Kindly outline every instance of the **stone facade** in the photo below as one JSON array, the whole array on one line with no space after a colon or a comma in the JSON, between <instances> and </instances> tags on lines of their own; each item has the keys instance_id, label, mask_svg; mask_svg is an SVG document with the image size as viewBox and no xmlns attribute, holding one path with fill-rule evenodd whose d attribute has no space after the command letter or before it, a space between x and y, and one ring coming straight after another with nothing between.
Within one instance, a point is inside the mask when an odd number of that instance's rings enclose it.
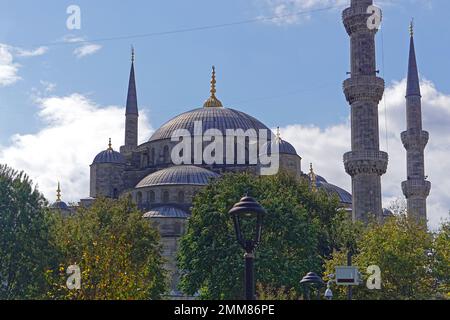
<instances>
[{"instance_id":1,"label":"stone facade","mask_svg":"<svg viewBox=\"0 0 450 320\"><path fill-rule=\"evenodd\" d=\"M426 200L430 193L431 187L431 183L427 181L425 176L424 151L429 139L429 133L422 130L421 94L418 71L414 46L413 29L411 24L410 52L409 57L406 102L407 130L401 134L402 141L404 146L407 151L407 180L402 183L402 189L407 201L407 205L408 215L419 221L426 222L427 218Z\"/></svg>"},{"instance_id":2,"label":"stone facade","mask_svg":"<svg viewBox=\"0 0 450 320\"><path fill-rule=\"evenodd\" d=\"M379 150L379 136L378 105L384 93L384 80L376 76L377 72L376 68L375 37L377 29L370 30L367 23L370 16L367 12L368 7L373 4L373 0L352 0L350 7L343 11L343 20L346 30L350 37L351 47L351 77L344 82L344 92L347 100L351 106L351 137L352 151L344 155L344 161L346 172L352 177L353 211L354 220L367 222L369 213L375 215L378 220L382 220L383 215L381 191L381 176L387 171L388 158L387 154Z\"/></svg>"}]
</instances>

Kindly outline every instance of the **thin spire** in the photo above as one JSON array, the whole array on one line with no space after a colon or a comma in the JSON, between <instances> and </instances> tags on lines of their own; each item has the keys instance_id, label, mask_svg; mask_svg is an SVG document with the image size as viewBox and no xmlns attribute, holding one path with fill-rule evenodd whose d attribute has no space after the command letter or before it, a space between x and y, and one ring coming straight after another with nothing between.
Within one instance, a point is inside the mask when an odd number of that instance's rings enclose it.
<instances>
[{"instance_id":1,"label":"thin spire","mask_svg":"<svg viewBox=\"0 0 450 320\"><path fill-rule=\"evenodd\" d=\"M216 94L216 77L215 66L213 66L212 69L211 89L210 92L211 94L209 99L204 103L204 107L206 108L213 107L223 107L223 106L220 100L218 100L215 94Z\"/></svg>"},{"instance_id":2,"label":"thin spire","mask_svg":"<svg viewBox=\"0 0 450 320\"><path fill-rule=\"evenodd\" d=\"M414 25L413 20L410 25L410 46L409 59L408 68L407 87L407 91L406 96L421 96L419 76L416 57L414 41Z\"/></svg>"},{"instance_id":3,"label":"thin spire","mask_svg":"<svg viewBox=\"0 0 450 320\"><path fill-rule=\"evenodd\" d=\"M131 52L131 68L130 73L128 90L126 108L126 115L135 114L133 115L138 115L137 93L136 87L135 74L134 66L135 58L135 50L133 46L132 45Z\"/></svg>"},{"instance_id":4,"label":"thin spire","mask_svg":"<svg viewBox=\"0 0 450 320\"><path fill-rule=\"evenodd\" d=\"M58 180L58 186L56 191L57 193L57 200L55 201L60 202L61 202L61 192L60 183Z\"/></svg>"},{"instance_id":5,"label":"thin spire","mask_svg":"<svg viewBox=\"0 0 450 320\"><path fill-rule=\"evenodd\" d=\"M112 145L112 140L113 139L109 138L108 150L113 150Z\"/></svg>"},{"instance_id":6,"label":"thin spire","mask_svg":"<svg viewBox=\"0 0 450 320\"><path fill-rule=\"evenodd\" d=\"M414 35L414 19L413 17L410 23L409 32L410 30L410 36L413 37Z\"/></svg>"},{"instance_id":7,"label":"thin spire","mask_svg":"<svg viewBox=\"0 0 450 320\"><path fill-rule=\"evenodd\" d=\"M317 177L315 173L313 168L313 164L311 162L310 164L310 171L309 176L311 184L311 188L313 192L317 191Z\"/></svg>"},{"instance_id":8,"label":"thin spire","mask_svg":"<svg viewBox=\"0 0 450 320\"><path fill-rule=\"evenodd\" d=\"M276 137L276 141L279 142L281 141L281 137L280 128L278 125L277 130Z\"/></svg>"}]
</instances>

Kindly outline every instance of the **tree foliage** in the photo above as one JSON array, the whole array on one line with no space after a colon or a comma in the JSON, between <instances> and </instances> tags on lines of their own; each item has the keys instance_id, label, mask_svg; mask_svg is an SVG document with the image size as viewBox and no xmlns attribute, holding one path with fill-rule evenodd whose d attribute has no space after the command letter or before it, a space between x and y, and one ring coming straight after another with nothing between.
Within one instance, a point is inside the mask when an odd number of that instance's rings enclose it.
<instances>
[{"instance_id":1,"label":"tree foliage","mask_svg":"<svg viewBox=\"0 0 450 320\"><path fill-rule=\"evenodd\" d=\"M44 271L50 266L54 250L51 246L50 223L46 209L47 204L44 198L33 185L31 180L22 172L18 172L4 165L0 165L0 287L0 299L32 299L41 298L46 286Z\"/></svg>"},{"instance_id":2,"label":"tree foliage","mask_svg":"<svg viewBox=\"0 0 450 320\"><path fill-rule=\"evenodd\" d=\"M165 289L166 284L158 232L149 222L143 219L141 214L127 197L120 200L98 199L91 208L80 208L76 214L66 217L55 215L54 230L59 256L60 267L47 272L47 277L52 287L48 293L48 297L54 299L106 300L149 299L158 299ZM71 265L78 265L81 270L81 290L68 290L66 284L67 276L64 271Z\"/></svg>"},{"instance_id":3,"label":"tree foliage","mask_svg":"<svg viewBox=\"0 0 450 320\"><path fill-rule=\"evenodd\" d=\"M375 265L379 266L381 270L382 290L368 290L364 284L353 289L355 299L411 300L432 299L441 297L442 290L448 289L449 244L448 229L439 233L436 238L421 225L403 215L396 215L386 221L382 224L372 223L363 231L361 236L356 241L357 251L353 258L353 265L357 266L363 275L363 281L367 280L366 270L368 266ZM347 250L335 251L332 259L326 262L327 274L333 274L336 266L346 265ZM342 287L335 290L335 298L345 299L345 292Z\"/></svg>"},{"instance_id":4,"label":"tree foliage","mask_svg":"<svg viewBox=\"0 0 450 320\"><path fill-rule=\"evenodd\" d=\"M256 277L262 288L284 288L289 292L293 289L300 290L299 281L309 271L320 272L323 258L328 256L338 245L337 227L345 218L345 214L338 210L338 201L321 192L315 193L310 191L309 185L283 173L276 176L263 176L259 177L249 174L225 174L198 193L194 200L192 216L189 221L187 232L180 242L179 263L182 274L181 289L191 295L200 290L201 298L216 299L240 299L243 294L243 252L237 242L231 219L227 211L246 194L252 196L268 211L264 219L262 242L256 253L255 270Z\"/></svg>"}]
</instances>

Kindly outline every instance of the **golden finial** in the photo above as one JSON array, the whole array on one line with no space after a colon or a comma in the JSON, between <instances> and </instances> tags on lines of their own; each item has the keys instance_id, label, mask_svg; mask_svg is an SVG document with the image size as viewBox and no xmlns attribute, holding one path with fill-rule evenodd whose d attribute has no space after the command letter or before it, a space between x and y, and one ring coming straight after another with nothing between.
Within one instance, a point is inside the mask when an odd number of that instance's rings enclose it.
<instances>
[{"instance_id":1,"label":"golden finial","mask_svg":"<svg viewBox=\"0 0 450 320\"><path fill-rule=\"evenodd\" d=\"M414 19L413 17L410 23L409 29L410 33L410 36L413 37L414 35Z\"/></svg>"},{"instance_id":2,"label":"golden finial","mask_svg":"<svg viewBox=\"0 0 450 320\"><path fill-rule=\"evenodd\" d=\"M313 168L313 164L311 162L310 164L310 171L309 176L311 184L311 188L313 192L317 191L317 177L315 173Z\"/></svg>"},{"instance_id":3,"label":"golden finial","mask_svg":"<svg viewBox=\"0 0 450 320\"><path fill-rule=\"evenodd\" d=\"M204 107L206 108L211 107L223 107L223 106L220 100L219 101L215 95L216 93L216 77L215 66L213 66L212 69L211 89L210 91L211 95L209 99L204 103Z\"/></svg>"},{"instance_id":4,"label":"golden finial","mask_svg":"<svg viewBox=\"0 0 450 320\"><path fill-rule=\"evenodd\" d=\"M108 150L113 150L112 145L112 141L110 137L109 139Z\"/></svg>"},{"instance_id":5,"label":"golden finial","mask_svg":"<svg viewBox=\"0 0 450 320\"><path fill-rule=\"evenodd\" d=\"M131 46L131 60L133 64L135 60L135 51L134 46Z\"/></svg>"},{"instance_id":6,"label":"golden finial","mask_svg":"<svg viewBox=\"0 0 450 320\"><path fill-rule=\"evenodd\" d=\"M57 202L61 202L61 192L60 183L58 180L58 187L56 191L57 193Z\"/></svg>"}]
</instances>

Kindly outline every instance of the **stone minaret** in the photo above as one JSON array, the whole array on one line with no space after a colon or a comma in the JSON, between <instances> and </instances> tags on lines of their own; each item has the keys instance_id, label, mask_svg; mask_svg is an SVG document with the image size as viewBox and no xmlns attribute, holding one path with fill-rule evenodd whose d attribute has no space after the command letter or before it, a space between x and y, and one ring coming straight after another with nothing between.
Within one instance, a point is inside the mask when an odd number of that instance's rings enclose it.
<instances>
[{"instance_id":1,"label":"stone minaret","mask_svg":"<svg viewBox=\"0 0 450 320\"><path fill-rule=\"evenodd\" d=\"M407 130L401 134L402 141L407 152L407 181L402 183L403 192L407 200L408 215L420 221L427 221L427 217L426 200L430 193L431 187L431 183L426 181L424 165L424 151L429 139L429 133L422 130L421 95L418 71L415 52L413 32L413 26L411 23L410 31L411 35L410 40L410 44L409 61L407 83L406 102Z\"/></svg>"},{"instance_id":2,"label":"stone minaret","mask_svg":"<svg viewBox=\"0 0 450 320\"><path fill-rule=\"evenodd\" d=\"M120 148L120 152L126 156L130 155L132 151L136 149L138 142L138 121L139 115L138 111L137 98L135 77L134 64L134 49L132 49L132 61L129 82L126 109L125 136L125 145Z\"/></svg>"},{"instance_id":3,"label":"stone minaret","mask_svg":"<svg viewBox=\"0 0 450 320\"><path fill-rule=\"evenodd\" d=\"M344 92L351 107L351 139L352 151L344 155L345 170L352 178L353 206L353 220L367 222L369 213L375 216L378 220L382 220L381 176L387 171L388 154L379 150L379 134L378 105L384 93L384 80L377 77L375 43L375 36L378 28L370 29L368 23L372 14L367 13L369 6L373 5L373 0L351 0L351 6L343 11L343 20L346 30L350 37L351 47L351 77L344 82Z\"/></svg>"}]
</instances>

